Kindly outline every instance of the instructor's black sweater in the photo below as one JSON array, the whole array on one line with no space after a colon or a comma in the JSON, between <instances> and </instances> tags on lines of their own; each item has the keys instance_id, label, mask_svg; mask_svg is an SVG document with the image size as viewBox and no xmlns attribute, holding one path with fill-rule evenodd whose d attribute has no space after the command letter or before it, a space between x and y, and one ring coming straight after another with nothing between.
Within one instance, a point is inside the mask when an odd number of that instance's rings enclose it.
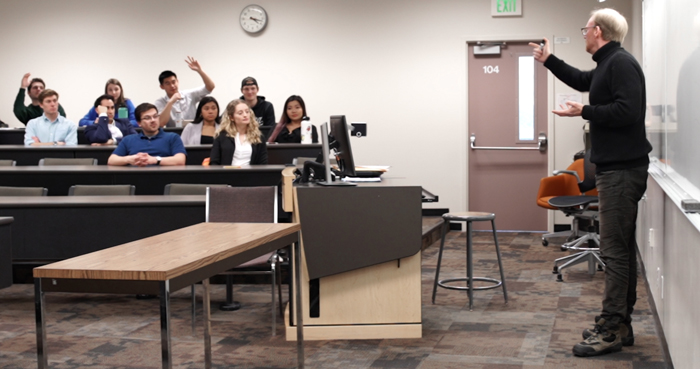
<instances>
[{"instance_id":1,"label":"instructor's black sweater","mask_svg":"<svg viewBox=\"0 0 700 369\"><path fill-rule=\"evenodd\" d=\"M589 91L589 105L583 106L582 117L590 122L591 144L591 161L596 164L596 171L601 172L609 170L628 169L649 164L648 153L653 149L647 139L644 124L646 105L645 82L643 71L633 56L623 49L619 42L609 42L594 53L593 59L597 64L596 68L590 71L582 71L570 66L551 54L544 64L556 77L569 86L579 91Z\"/></svg>"}]
</instances>

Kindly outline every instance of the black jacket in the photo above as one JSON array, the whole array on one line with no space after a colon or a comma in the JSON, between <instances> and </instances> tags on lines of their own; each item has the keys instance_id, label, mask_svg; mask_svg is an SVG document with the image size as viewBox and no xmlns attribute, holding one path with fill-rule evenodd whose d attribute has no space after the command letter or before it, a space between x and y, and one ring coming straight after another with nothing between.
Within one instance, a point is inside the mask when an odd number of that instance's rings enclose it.
<instances>
[{"instance_id":1,"label":"black jacket","mask_svg":"<svg viewBox=\"0 0 700 369\"><path fill-rule=\"evenodd\" d=\"M597 173L608 170L629 169L649 164L648 153L653 149L647 139L644 122L646 107L645 80L643 72L635 58L621 47L619 42L609 42L594 53L593 59L597 64L596 68L590 71L582 71L570 66L552 54L543 64L562 82L579 91L589 91L589 105L583 106L582 117L590 121L591 143L591 161L596 164Z\"/></svg>"},{"instance_id":2,"label":"black jacket","mask_svg":"<svg viewBox=\"0 0 700 369\"><path fill-rule=\"evenodd\" d=\"M235 138L229 137L225 132L221 132L219 136L215 138L213 144L210 156L210 165L231 165L235 149ZM252 151L250 165L256 165L267 164L268 162L266 143L264 141L258 144L252 144Z\"/></svg>"},{"instance_id":3,"label":"black jacket","mask_svg":"<svg viewBox=\"0 0 700 369\"><path fill-rule=\"evenodd\" d=\"M256 105L251 108L255 116L257 121L260 126L274 126L276 123L275 118L274 107L270 102L266 101L264 96L257 96L258 101ZM244 101L244 96L241 96L240 99Z\"/></svg>"}]
</instances>

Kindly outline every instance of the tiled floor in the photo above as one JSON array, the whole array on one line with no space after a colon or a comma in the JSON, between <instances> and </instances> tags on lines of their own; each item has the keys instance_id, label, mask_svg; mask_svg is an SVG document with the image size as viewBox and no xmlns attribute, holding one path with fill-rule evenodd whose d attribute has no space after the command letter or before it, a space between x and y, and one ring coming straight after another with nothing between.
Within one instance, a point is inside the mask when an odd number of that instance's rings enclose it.
<instances>
[{"instance_id":1,"label":"tiled floor","mask_svg":"<svg viewBox=\"0 0 700 369\"><path fill-rule=\"evenodd\" d=\"M563 283L559 283L551 272L553 259L564 255L557 246L546 248L541 246L538 235L526 233L502 233L499 237L506 273L509 302L506 306L500 289L475 292L474 310L469 312L467 294L458 291L439 289L435 306L430 303L439 243L425 249L423 261L423 339L400 340L319 341L306 343L306 368L442 368L514 369L519 368L632 368L636 369L673 368L665 359L647 295L646 285L640 277L636 309L634 315L635 345L617 353L595 358L576 358L571 353L572 346L581 340L580 331L592 325L594 316L599 312L603 283L602 272L591 277L583 264L565 272ZM49 363L52 368L160 368L160 341L158 300L137 300L132 296L64 294L47 294L47 320ZM213 363L215 368L296 368L295 342L285 342L281 326L277 337L270 337L268 288L261 286L238 286L236 296L245 306L238 312L223 312L213 309L214 318L227 319L223 322L213 322ZM15 285L0 291L0 368L37 368L34 323L33 285ZM177 368L203 368L202 326L198 323L196 336L192 335L189 313L188 289L172 294L173 360ZM463 276L465 262L465 235L453 231L448 237L440 278ZM499 277L490 233L476 233L474 246L475 276ZM224 299L222 286L214 286L214 301Z\"/></svg>"}]
</instances>

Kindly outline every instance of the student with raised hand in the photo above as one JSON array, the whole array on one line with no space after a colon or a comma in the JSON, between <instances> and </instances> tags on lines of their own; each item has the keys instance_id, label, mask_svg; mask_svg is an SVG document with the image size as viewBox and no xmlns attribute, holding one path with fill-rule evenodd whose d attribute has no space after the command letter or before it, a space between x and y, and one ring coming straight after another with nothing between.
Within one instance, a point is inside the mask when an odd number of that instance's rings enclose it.
<instances>
[{"instance_id":1,"label":"student with raised hand","mask_svg":"<svg viewBox=\"0 0 700 369\"><path fill-rule=\"evenodd\" d=\"M39 94L45 89L45 82L40 78L33 78L30 82L29 78L31 73L27 73L22 77L21 86L14 102L14 114L20 122L26 125L29 121L43 115L43 111L40 106ZM25 90L28 90L28 94L32 102L26 106L24 105L25 95ZM62 106L59 103L58 108L58 112L61 116L66 117L66 114Z\"/></svg>"},{"instance_id":2,"label":"student with raised hand","mask_svg":"<svg viewBox=\"0 0 700 369\"><path fill-rule=\"evenodd\" d=\"M128 118L129 123L134 127L138 127L138 124L133 113L135 108L131 100L125 97L123 87L119 80L112 78L106 82L104 93L113 97L115 112L119 111L120 108L127 108L128 117L124 117L121 119ZM98 116L94 108L91 108L88 112L79 122L79 126L87 126L98 123ZM116 112L115 116L119 115Z\"/></svg>"},{"instance_id":3,"label":"student with raised hand","mask_svg":"<svg viewBox=\"0 0 700 369\"><path fill-rule=\"evenodd\" d=\"M181 137L185 145L197 145L212 144L214 140L214 136L219 127L221 119L219 115L219 105L216 99L211 96L206 96L199 102L194 121L186 126L181 133Z\"/></svg>"},{"instance_id":4,"label":"student with raised hand","mask_svg":"<svg viewBox=\"0 0 700 369\"><path fill-rule=\"evenodd\" d=\"M39 106L42 111L42 115L29 121L26 126L24 142L25 146L50 146L77 145L77 125L59 114L59 105L58 100L59 96L56 91L49 89L44 89L38 96Z\"/></svg>"},{"instance_id":5,"label":"student with raised hand","mask_svg":"<svg viewBox=\"0 0 700 369\"><path fill-rule=\"evenodd\" d=\"M305 104L302 98L297 95L291 95L286 101L284 105L283 113L280 120L273 131L270 135L268 142L273 143L301 143L301 122L305 117L308 118L306 111ZM312 125L312 139L313 143L318 143L318 136L316 127Z\"/></svg>"},{"instance_id":6,"label":"student with raised hand","mask_svg":"<svg viewBox=\"0 0 700 369\"><path fill-rule=\"evenodd\" d=\"M166 96L164 96L155 101L155 105L160 113L160 125L170 127L181 126L183 120L191 120L195 118L195 114L197 103L205 96L211 93L215 89L215 84L210 78L202 69L198 61L189 56L185 61L190 69L198 73L205 85L198 88L188 90L180 91L179 86L179 82L175 73L169 70L163 71L159 76L160 88L166 92ZM175 94L179 94L180 98L173 102L171 106L170 114L162 114L166 106Z\"/></svg>"},{"instance_id":7,"label":"student with raised hand","mask_svg":"<svg viewBox=\"0 0 700 369\"><path fill-rule=\"evenodd\" d=\"M220 128L217 132L214 141L210 157L210 165L231 165L238 166L262 164L267 164L268 159L266 146L253 112L244 100L232 100L228 105L222 119Z\"/></svg>"},{"instance_id":8,"label":"student with raised hand","mask_svg":"<svg viewBox=\"0 0 700 369\"><path fill-rule=\"evenodd\" d=\"M136 134L136 130L127 119L121 119L115 118L115 105L113 95L105 94L97 98L94 104L94 112L98 116L97 123L87 126L84 133L87 140L91 145L95 146L114 145L121 141L124 137L132 134Z\"/></svg>"}]
</instances>

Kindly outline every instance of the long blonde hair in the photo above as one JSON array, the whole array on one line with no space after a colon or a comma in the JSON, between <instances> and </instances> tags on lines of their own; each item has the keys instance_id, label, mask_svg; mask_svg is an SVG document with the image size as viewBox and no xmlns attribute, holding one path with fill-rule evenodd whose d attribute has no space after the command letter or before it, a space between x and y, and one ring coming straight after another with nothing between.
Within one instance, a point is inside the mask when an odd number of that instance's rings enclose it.
<instances>
[{"instance_id":1,"label":"long blonde hair","mask_svg":"<svg viewBox=\"0 0 700 369\"><path fill-rule=\"evenodd\" d=\"M234 138L238 132L237 128L231 117L234 115L236 107L241 104L246 105L250 112L251 117L246 131L247 141L253 144L257 144L262 143L262 135L257 123L254 112L248 106L244 100L238 99L229 102L225 110L225 114L222 116L220 126L215 135L216 138L223 132L229 137Z\"/></svg>"}]
</instances>

